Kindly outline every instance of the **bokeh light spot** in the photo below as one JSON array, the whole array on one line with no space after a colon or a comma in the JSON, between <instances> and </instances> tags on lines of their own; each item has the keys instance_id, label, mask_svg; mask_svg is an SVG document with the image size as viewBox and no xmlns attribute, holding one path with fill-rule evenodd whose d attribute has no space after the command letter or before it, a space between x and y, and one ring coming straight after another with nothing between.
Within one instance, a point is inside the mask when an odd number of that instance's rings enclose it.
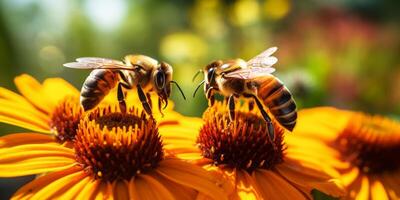
<instances>
[{"instance_id":1,"label":"bokeh light spot","mask_svg":"<svg viewBox=\"0 0 400 200\"><path fill-rule=\"evenodd\" d=\"M202 59L206 55L207 51L207 45L205 41L200 37L195 34L182 32L183 33L175 33L168 35L161 40L160 50L161 54L169 60L173 60L176 63L194 62L196 60Z\"/></svg>"},{"instance_id":2,"label":"bokeh light spot","mask_svg":"<svg viewBox=\"0 0 400 200\"><path fill-rule=\"evenodd\" d=\"M264 13L266 17L273 19L280 19L286 16L289 12L291 8L291 5L289 0L266 0L264 6Z\"/></svg>"}]
</instances>

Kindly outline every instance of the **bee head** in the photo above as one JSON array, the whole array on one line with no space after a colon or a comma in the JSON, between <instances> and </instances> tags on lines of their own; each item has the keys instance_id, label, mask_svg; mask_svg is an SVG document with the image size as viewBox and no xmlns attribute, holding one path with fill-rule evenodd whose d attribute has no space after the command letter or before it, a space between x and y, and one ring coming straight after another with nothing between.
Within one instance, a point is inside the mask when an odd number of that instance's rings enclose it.
<instances>
[{"instance_id":1,"label":"bee head","mask_svg":"<svg viewBox=\"0 0 400 200\"><path fill-rule=\"evenodd\" d=\"M218 60L211 63L204 68L205 81L205 85L204 88L205 92L211 87L212 87L216 89L218 87L216 83L216 77L219 67L223 65L223 61L219 60Z\"/></svg>"},{"instance_id":2,"label":"bee head","mask_svg":"<svg viewBox=\"0 0 400 200\"><path fill-rule=\"evenodd\" d=\"M168 64L164 62L161 62L158 66L156 70L154 70L153 75L153 84L155 89L157 93L161 99L166 100L170 95L171 90L171 86L170 84L172 80L172 75L173 71L172 67Z\"/></svg>"}]
</instances>

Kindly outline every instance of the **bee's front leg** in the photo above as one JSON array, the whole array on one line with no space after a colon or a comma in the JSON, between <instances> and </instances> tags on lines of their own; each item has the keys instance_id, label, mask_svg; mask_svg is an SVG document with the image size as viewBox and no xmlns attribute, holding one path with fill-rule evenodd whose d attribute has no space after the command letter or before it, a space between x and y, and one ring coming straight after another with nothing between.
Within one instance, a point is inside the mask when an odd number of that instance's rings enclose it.
<instances>
[{"instance_id":1,"label":"bee's front leg","mask_svg":"<svg viewBox=\"0 0 400 200\"><path fill-rule=\"evenodd\" d=\"M248 107L249 111L252 111L254 108L254 103L256 103L252 100L251 99L248 103Z\"/></svg>"},{"instance_id":2,"label":"bee's front leg","mask_svg":"<svg viewBox=\"0 0 400 200\"><path fill-rule=\"evenodd\" d=\"M152 112L151 106L149 105L146 95L143 90L141 86L140 85L139 83L137 86L137 88L138 96L146 113L152 117L153 117Z\"/></svg>"},{"instance_id":3,"label":"bee's front leg","mask_svg":"<svg viewBox=\"0 0 400 200\"><path fill-rule=\"evenodd\" d=\"M152 102L150 93L146 93L146 96L148 100L150 107L151 109L152 107Z\"/></svg>"},{"instance_id":4,"label":"bee's front leg","mask_svg":"<svg viewBox=\"0 0 400 200\"><path fill-rule=\"evenodd\" d=\"M230 123L234 121L235 119L235 101L234 96L233 94L229 96L228 101L229 109L229 113Z\"/></svg>"},{"instance_id":5,"label":"bee's front leg","mask_svg":"<svg viewBox=\"0 0 400 200\"><path fill-rule=\"evenodd\" d=\"M126 108L125 95L122 89L123 84L120 82L119 84L118 82L117 96L119 104L120 109L122 113L126 113Z\"/></svg>"},{"instance_id":6,"label":"bee's front leg","mask_svg":"<svg viewBox=\"0 0 400 200\"><path fill-rule=\"evenodd\" d=\"M213 88L212 86L208 88L206 92L206 98L208 99L209 105L209 106L213 106L215 102L214 91L213 93L214 87Z\"/></svg>"}]
</instances>

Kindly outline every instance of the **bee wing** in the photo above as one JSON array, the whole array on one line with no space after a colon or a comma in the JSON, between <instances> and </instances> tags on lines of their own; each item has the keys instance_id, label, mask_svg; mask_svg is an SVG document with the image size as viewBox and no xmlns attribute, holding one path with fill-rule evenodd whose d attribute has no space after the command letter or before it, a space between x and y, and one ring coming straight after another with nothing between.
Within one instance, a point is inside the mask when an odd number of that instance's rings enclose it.
<instances>
[{"instance_id":1,"label":"bee wing","mask_svg":"<svg viewBox=\"0 0 400 200\"><path fill-rule=\"evenodd\" d=\"M80 57L82 58L77 58L76 60L77 62L88 63L96 63L111 64L124 65L124 63L122 61L105 58L95 57Z\"/></svg>"},{"instance_id":2,"label":"bee wing","mask_svg":"<svg viewBox=\"0 0 400 200\"><path fill-rule=\"evenodd\" d=\"M260 77L269 75L275 71L275 69L271 67L266 68L264 67L254 67L250 68L244 68L228 73L223 76L231 78L248 79L252 79Z\"/></svg>"},{"instance_id":3,"label":"bee wing","mask_svg":"<svg viewBox=\"0 0 400 200\"><path fill-rule=\"evenodd\" d=\"M136 66L128 66L123 63L123 62L116 60L104 58L90 57L82 57L84 58L80 58L76 59L77 62L66 63L62 65L69 68L86 69L117 69L132 70L136 68Z\"/></svg>"},{"instance_id":4,"label":"bee wing","mask_svg":"<svg viewBox=\"0 0 400 200\"><path fill-rule=\"evenodd\" d=\"M276 57L272 56L271 55L276 52L278 48L276 47L272 47L270 48L269 48L258 55L251 59L247 62L248 66L255 67L270 67L276 63L277 63L278 59Z\"/></svg>"}]
</instances>

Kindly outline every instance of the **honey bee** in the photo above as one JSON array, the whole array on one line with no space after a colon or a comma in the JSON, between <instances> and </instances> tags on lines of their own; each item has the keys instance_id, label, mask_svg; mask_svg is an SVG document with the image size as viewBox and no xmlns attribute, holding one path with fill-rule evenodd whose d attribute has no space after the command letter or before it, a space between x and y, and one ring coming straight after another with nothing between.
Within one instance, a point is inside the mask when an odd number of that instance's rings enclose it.
<instances>
[{"instance_id":1,"label":"honey bee","mask_svg":"<svg viewBox=\"0 0 400 200\"><path fill-rule=\"evenodd\" d=\"M91 73L86 79L83 84L80 95L80 102L85 111L92 109L97 106L110 91L117 86L117 99L118 99L121 112L125 113L126 109L125 94L123 89L134 89L136 88L138 96L146 113L152 116L152 104L150 96L150 92L155 92L158 96L158 107L161 113L162 104L165 104L163 108L167 107L171 89L171 83L174 83L180 91L184 99L186 99L184 94L178 84L172 80L173 69L170 65L164 62L160 62L150 57L143 55L128 55L124 57L125 63L121 61L106 58L88 57L79 58L74 62L64 64L64 67L82 69L92 69Z\"/></svg>"},{"instance_id":2,"label":"honey bee","mask_svg":"<svg viewBox=\"0 0 400 200\"><path fill-rule=\"evenodd\" d=\"M273 142L275 137L274 130L270 117L264 108L264 106L268 108L270 112L280 124L288 130L292 131L296 124L297 114L296 104L288 88L276 77L271 74L276 70L272 66L279 60L271 54L277 51L277 47L271 47L247 62L242 59L229 60L225 61L219 60L213 62L205 67L202 71L204 74L204 79L197 87L193 95L195 95L200 86L204 84L204 92L206 97L209 101L210 106L214 104L214 93L220 93L228 99L229 115L231 121L235 120L235 98L243 97L249 100L249 108L253 109L255 102L263 117L267 124L269 132L269 139Z\"/></svg>"}]
</instances>

